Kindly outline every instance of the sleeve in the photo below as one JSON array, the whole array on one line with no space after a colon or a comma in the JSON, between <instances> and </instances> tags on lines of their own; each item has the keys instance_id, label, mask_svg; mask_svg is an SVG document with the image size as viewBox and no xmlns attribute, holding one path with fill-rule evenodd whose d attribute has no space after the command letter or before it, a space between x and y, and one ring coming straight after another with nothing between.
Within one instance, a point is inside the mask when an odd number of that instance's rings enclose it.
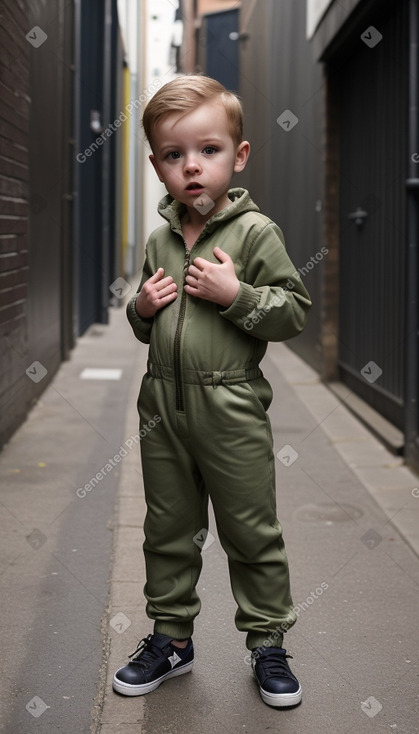
<instances>
[{"instance_id":1,"label":"sleeve","mask_svg":"<svg viewBox=\"0 0 419 734\"><path fill-rule=\"evenodd\" d=\"M262 230L250 247L248 258L245 267L245 280L240 282L238 294L229 308L220 311L222 317L226 318L242 330L264 341L283 341L296 336L302 331L306 323L311 301L308 293L286 251L282 232L275 223L270 222Z\"/></svg>"},{"instance_id":2,"label":"sleeve","mask_svg":"<svg viewBox=\"0 0 419 734\"><path fill-rule=\"evenodd\" d=\"M153 275L150 266L147 254L146 256L140 284L135 294L128 302L126 310L127 317L135 335L138 340L146 344L150 344L150 339L154 318L144 318L140 317L136 310L135 306L137 297L145 281Z\"/></svg>"}]
</instances>

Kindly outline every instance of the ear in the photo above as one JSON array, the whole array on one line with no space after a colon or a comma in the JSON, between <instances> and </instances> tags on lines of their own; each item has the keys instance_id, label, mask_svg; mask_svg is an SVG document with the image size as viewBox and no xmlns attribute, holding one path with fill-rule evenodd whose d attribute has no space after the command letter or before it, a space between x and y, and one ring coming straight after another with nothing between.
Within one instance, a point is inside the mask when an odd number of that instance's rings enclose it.
<instances>
[{"instance_id":1,"label":"ear","mask_svg":"<svg viewBox=\"0 0 419 734\"><path fill-rule=\"evenodd\" d=\"M237 148L236 152L234 170L236 172L240 172L244 169L248 159L250 152L250 143L247 141L242 141Z\"/></svg>"},{"instance_id":2,"label":"ear","mask_svg":"<svg viewBox=\"0 0 419 734\"><path fill-rule=\"evenodd\" d=\"M154 168L159 179L163 184L164 182L161 176L156 158L154 158L156 157L152 154L149 155L149 160L150 160Z\"/></svg>"}]
</instances>

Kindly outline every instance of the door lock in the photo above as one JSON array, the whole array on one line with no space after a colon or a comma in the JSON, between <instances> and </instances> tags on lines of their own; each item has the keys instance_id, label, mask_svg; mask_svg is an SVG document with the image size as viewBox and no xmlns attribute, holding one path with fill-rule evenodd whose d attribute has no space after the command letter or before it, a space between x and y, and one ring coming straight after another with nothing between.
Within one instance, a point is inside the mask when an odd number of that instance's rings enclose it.
<instances>
[{"instance_id":1,"label":"door lock","mask_svg":"<svg viewBox=\"0 0 419 734\"><path fill-rule=\"evenodd\" d=\"M363 226L364 220L365 219L367 218L368 214L367 212L363 210L358 205L357 210L347 215L349 219L354 219L357 227L360 228Z\"/></svg>"}]
</instances>

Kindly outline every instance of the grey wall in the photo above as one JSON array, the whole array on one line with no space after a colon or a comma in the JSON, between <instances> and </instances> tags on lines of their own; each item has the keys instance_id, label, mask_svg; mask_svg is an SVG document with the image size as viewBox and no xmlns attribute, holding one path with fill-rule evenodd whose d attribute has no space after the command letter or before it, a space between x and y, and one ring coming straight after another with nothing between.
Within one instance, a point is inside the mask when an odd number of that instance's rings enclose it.
<instances>
[{"instance_id":1,"label":"grey wall","mask_svg":"<svg viewBox=\"0 0 419 734\"><path fill-rule=\"evenodd\" d=\"M305 36L305 2L260 0L255 5L246 27L240 29L249 34L248 39L240 42L240 91L245 107L245 133L253 147L247 170L241 176L241 183L249 189L254 200L266 214L276 221L284 232L287 248L296 268L304 268L325 243L322 238L322 214L316 210L316 202L322 202L323 159L322 146L323 83L321 66L313 61L311 46ZM302 335L288 344L311 363L315 368L320 369L320 360L318 340L320 330L322 263L314 265L302 278L313 300L309 323ZM288 132L275 121L286 110L290 110L298 119L298 123ZM242 24L251 10L251 0L244 0L241 14Z\"/></svg>"}]
</instances>

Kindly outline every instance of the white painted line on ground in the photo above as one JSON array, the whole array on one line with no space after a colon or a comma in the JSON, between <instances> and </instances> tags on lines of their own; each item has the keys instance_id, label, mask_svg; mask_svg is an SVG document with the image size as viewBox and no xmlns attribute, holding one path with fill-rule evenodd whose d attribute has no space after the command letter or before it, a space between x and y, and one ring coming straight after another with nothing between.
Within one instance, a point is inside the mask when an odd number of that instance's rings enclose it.
<instances>
[{"instance_id":1,"label":"white painted line on ground","mask_svg":"<svg viewBox=\"0 0 419 734\"><path fill-rule=\"evenodd\" d=\"M91 368L85 368L80 374L80 379L99 380L120 380L122 373L122 369Z\"/></svg>"}]
</instances>

